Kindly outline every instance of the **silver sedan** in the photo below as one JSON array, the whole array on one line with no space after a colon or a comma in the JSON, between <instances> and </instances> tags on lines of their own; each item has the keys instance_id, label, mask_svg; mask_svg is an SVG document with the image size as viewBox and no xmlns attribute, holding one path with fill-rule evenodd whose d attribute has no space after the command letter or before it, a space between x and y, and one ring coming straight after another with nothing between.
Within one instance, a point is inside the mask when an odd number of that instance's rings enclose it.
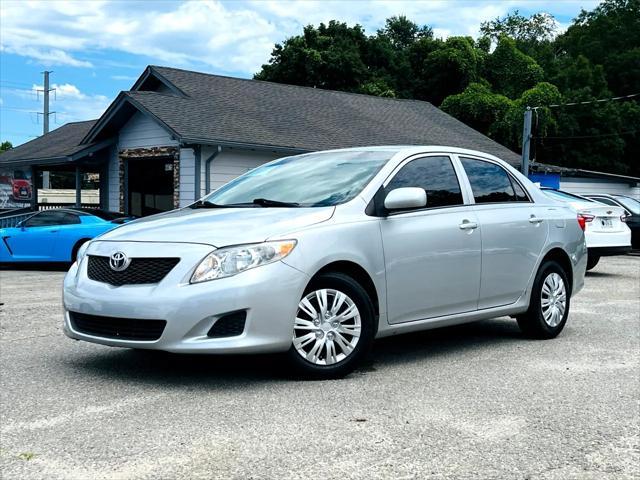
<instances>
[{"instance_id":1,"label":"silver sedan","mask_svg":"<svg viewBox=\"0 0 640 480\"><path fill-rule=\"evenodd\" d=\"M188 207L130 222L84 244L64 281L65 334L72 338L111 346L190 353L238 353L285 352L293 369L310 378L336 378L351 372L367 354L375 338L501 316L514 316L526 336L548 339L559 335L567 320L571 297L582 288L587 258L584 235L574 210L542 194L527 178L501 160L485 153L449 147L407 147L389 146L326 151L278 159L246 173Z\"/></svg>"}]
</instances>

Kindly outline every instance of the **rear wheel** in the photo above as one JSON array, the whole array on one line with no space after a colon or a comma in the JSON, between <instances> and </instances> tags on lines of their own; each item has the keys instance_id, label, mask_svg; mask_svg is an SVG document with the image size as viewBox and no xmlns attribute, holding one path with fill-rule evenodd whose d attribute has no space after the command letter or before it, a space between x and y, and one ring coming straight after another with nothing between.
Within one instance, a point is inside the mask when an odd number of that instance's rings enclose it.
<instances>
[{"instance_id":1,"label":"rear wheel","mask_svg":"<svg viewBox=\"0 0 640 480\"><path fill-rule=\"evenodd\" d=\"M598 263L600 259L600 257L596 255L588 255L586 269L587 271L593 269Z\"/></svg>"},{"instance_id":2,"label":"rear wheel","mask_svg":"<svg viewBox=\"0 0 640 480\"><path fill-rule=\"evenodd\" d=\"M372 345L374 334L374 310L371 300L362 286L350 277L340 273L326 273L311 282L299 303L292 334L292 345L287 355L290 363L296 372L303 377L315 379L329 379L343 377L355 369L366 356Z\"/></svg>"},{"instance_id":3,"label":"rear wheel","mask_svg":"<svg viewBox=\"0 0 640 480\"><path fill-rule=\"evenodd\" d=\"M563 329L566 323L570 306L570 293L569 284L566 273L556 261L545 261L541 266L534 281L529 308L525 314L517 317L518 324L523 332L529 337L541 339L548 339L556 337Z\"/></svg>"}]
</instances>

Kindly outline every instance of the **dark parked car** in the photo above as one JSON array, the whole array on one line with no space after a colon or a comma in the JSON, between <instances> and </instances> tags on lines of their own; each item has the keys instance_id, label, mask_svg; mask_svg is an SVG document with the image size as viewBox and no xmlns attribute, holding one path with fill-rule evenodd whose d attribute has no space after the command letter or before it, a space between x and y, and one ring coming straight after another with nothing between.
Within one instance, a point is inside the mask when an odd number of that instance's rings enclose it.
<instances>
[{"instance_id":1,"label":"dark parked car","mask_svg":"<svg viewBox=\"0 0 640 480\"><path fill-rule=\"evenodd\" d=\"M634 198L622 195L610 194L593 194L585 196L589 198L608 205L622 207L629 213L625 221L631 230L632 234L632 247L635 249L640 249L640 202Z\"/></svg>"}]
</instances>

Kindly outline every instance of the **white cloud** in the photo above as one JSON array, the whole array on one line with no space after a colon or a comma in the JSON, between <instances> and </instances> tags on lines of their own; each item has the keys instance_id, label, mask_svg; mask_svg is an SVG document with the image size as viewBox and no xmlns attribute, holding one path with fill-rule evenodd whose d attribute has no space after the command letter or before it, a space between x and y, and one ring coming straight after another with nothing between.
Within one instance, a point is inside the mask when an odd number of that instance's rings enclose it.
<instances>
[{"instance_id":1,"label":"white cloud","mask_svg":"<svg viewBox=\"0 0 640 480\"><path fill-rule=\"evenodd\" d=\"M216 0L190 0L183 2L128 2L101 0L79 2L3 0L0 4L1 25L0 50L30 58L45 65L65 65L78 67L100 66L107 61L93 59L97 52L114 51L147 57L150 62L230 72L253 73L268 60L273 44L300 33L303 26L335 19L364 26L368 33L373 33L384 24L384 20L393 15L406 15L415 22L433 26L437 36L477 35L480 23L504 14L515 8L526 6L528 10L547 10L564 15L577 13L580 7L591 8L598 2L593 0L555 2L550 0L485 2L464 0L334 1L266 1L224 2Z\"/></svg>"}]
</instances>

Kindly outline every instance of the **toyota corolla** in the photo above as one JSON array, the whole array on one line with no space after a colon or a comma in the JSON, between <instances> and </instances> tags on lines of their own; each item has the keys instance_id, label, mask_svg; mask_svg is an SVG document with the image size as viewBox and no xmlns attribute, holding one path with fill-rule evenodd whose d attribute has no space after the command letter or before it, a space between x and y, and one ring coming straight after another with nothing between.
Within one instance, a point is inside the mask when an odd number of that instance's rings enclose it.
<instances>
[{"instance_id":1,"label":"toyota corolla","mask_svg":"<svg viewBox=\"0 0 640 480\"><path fill-rule=\"evenodd\" d=\"M294 370L312 378L336 378L353 371L379 337L503 316L513 316L527 336L548 340L560 334L567 321L571 297L582 288L587 258L584 233L573 209L545 195L523 175L498 158L481 152L445 147L402 147L392 146L327 151L283 158L258 167L185 208L133 221L84 244L64 281L64 332L71 338L112 346L186 353L241 353L284 352Z\"/></svg>"}]
</instances>

